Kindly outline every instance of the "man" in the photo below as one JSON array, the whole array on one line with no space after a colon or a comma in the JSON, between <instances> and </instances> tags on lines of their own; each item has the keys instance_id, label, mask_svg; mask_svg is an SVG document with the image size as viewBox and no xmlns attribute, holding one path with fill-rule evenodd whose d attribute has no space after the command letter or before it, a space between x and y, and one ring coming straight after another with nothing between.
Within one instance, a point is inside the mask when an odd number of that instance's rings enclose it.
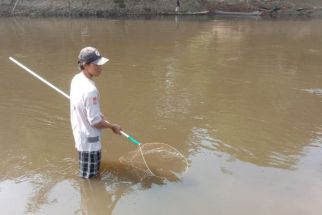
<instances>
[{"instance_id":1,"label":"man","mask_svg":"<svg viewBox=\"0 0 322 215\"><path fill-rule=\"evenodd\" d=\"M108 62L108 59L101 56L97 49L92 47L85 47L80 52L78 59L79 59L78 63L81 71L72 78L70 90L70 100L71 122L75 143L75 147L77 148L79 156L79 172L81 177L86 178L90 178L97 176L100 167L101 153L101 130L107 128L111 129L115 134L120 134L121 129L119 125L113 124L105 120L103 115L100 111L100 102L99 93L95 85L95 83L92 79L99 76L102 70L101 66Z\"/></svg>"}]
</instances>

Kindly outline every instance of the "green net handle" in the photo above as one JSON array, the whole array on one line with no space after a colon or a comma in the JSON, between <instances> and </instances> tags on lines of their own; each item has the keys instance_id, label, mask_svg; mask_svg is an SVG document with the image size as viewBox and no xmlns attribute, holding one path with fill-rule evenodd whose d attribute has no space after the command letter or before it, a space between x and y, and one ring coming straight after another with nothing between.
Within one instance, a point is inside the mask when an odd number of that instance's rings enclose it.
<instances>
[{"instance_id":1,"label":"green net handle","mask_svg":"<svg viewBox=\"0 0 322 215\"><path fill-rule=\"evenodd\" d=\"M141 143L133 137L127 134L123 131L121 131L121 135L122 135L132 142L133 143L137 145L140 145Z\"/></svg>"},{"instance_id":2,"label":"green net handle","mask_svg":"<svg viewBox=\"0 0 322 215\"><path fill-rule=\"evenodd\" d=\"M138 145L142 144L137 140L131 136L129 136L128 139L132 142L137 145Z\"/></svg>"}]
</instances>

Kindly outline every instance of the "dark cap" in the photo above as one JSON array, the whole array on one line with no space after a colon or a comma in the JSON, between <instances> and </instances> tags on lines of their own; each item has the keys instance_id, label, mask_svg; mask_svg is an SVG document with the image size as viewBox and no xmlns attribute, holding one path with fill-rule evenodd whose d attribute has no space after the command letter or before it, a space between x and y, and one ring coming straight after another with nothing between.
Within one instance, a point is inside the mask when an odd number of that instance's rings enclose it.
<instances>
[{"instance_id":1,"label":"dark cap","mask_svg":"<svg viewBox=\"0 0 322 215\"><path fill-rule=\"evenodd\" d=\"M99 52L96 48L90 47L84 47L80 52L78 58L79 59L78 63L82 65L85 64L92 63L98 65L102 65L109 61L110 60L106 58L101 56Z\"/></svg>"}]
</instances>

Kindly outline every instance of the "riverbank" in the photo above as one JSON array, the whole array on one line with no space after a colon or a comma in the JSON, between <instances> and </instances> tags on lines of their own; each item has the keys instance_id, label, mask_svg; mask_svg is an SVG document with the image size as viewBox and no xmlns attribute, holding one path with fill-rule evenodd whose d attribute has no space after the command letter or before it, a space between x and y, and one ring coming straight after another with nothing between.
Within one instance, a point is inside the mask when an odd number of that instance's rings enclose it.
<instances>
[{"instance_id":1,"label":"riverbank","mask_svg":"<svg viewBox=\"0 0 322 215\"><path fill-rule=\"evenodd\" d=\"M75 17L84 16L94 16L101 17L116 16L139 15L152 15L175 14L176 0L113 0L109 1L103 0L58 0L54 1L46 0L0 0L0 16L29 16L33 17L42 16L71 16ZM275 0L190 0L181 1L181 5L179 15L186 14L197 14L200 12L208 11L208 14L216 14L216 11L250 13L256 11L260 11L262 16L269 17L303 17L322 18L322 1L318 0L306 0L305 2L300 0L284 0L286 1Z\"/></svg>"}]
</instances>

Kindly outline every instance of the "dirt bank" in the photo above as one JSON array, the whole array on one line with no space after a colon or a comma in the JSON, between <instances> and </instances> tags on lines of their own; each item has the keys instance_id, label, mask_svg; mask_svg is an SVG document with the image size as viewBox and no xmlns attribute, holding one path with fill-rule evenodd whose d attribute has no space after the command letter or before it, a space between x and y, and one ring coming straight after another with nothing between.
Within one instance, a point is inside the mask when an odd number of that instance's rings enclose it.
<instances>
[{"instance_id":1,"label":"dirt bank","mask_svg":"<svg viewBox=\"0 0 322 215\"><path fill-rule=\"evenodd\" d=\"M210 11L220 10L227 11L261 11L263 16L280 17L322 17L322 0L232 0L228 1L222 0L208 0L208 7Z\"/></svg>"},{"instance_id":2,"label":"dirt bank","mask_svg":"<svg viewBox=\"0 0 322 215\"><path fill-rule=\"evenodd\" d=\"M119 15L148 15L169 14L174 12L176 5L176 0L54 0L0 0L0 16L96 16L103 17ZM180 9L181 13L198 12L208 10L210 14L214 14L217 10L226 11L240 12L259 11L263 11L263 16L280 17L322 17L322 0L232 0L181 0L181 5Z\"/></svg>"}]
</instances>

